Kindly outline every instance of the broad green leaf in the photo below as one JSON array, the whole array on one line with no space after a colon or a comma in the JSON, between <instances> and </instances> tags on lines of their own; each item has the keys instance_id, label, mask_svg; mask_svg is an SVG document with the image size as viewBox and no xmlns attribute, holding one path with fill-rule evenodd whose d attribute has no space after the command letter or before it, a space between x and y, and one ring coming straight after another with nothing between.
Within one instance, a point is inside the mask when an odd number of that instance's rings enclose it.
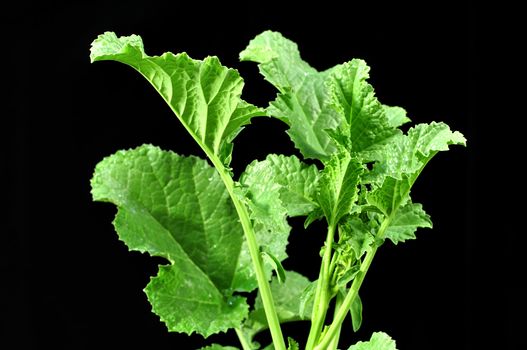
<instances>
[{"instance_id":1,"label":"broad green leaf","mask_svg":"<svg viewBox=\"0 0 527 350\"><path fill-rule=\"evenodd\" d=\"M165 258L169 261L169 265L161 266L157 277L153 278L145 290L154 312L164 321L170 331L190 333L196 332L205 336L239 326L248 313L248 306L244 298L232 295L232 291L239 287L234 284L243 238L243 234L230 198L217 172L203 160L193 157L184 157L146 145L133 150L122 151L106 158L97 165L91 184L93 200L113 203L119 208L114 224L119 237L130 249Z\"/></svg>"},{"instance_id":2,"label":"broad green leaf","mask_svg":"<svg viewBox=\"0 0 527 350\"><path fill-rule=\"evenodd\" d=\"M208 346L197 349L199 350L239 350L238 348L230 346L224 346L217 344L213 344Z\"/></svg>"},{"instance_id":3,"label":"broad green leaf","mask_svg":"<svg viewBox=\"0 0 527 350\"><path fill-rule=\"evenodd\" d=\"M319 175L316 166L303 163L295 156L287 156L270 154L264 161L255 161L250 164L242 175L240 181L242 185L247 187L249 196L255 204L261 207L274 207L281 206L286 210L287 216L293 217L306 215L315 209L317 206L315 199L318 180Z\"/></svg>"},{"instance_id":4,"label":"broad green leaf","mask_svg":"<svg viewBox=\"0 0 527 350\"><path fill-rule=\"evenodd\" d=\"M374 187L373 191L367 196L368 203L375 206L387 216L389 216L408 201L410 189L424 167L432 157L440 151L445 151L449 149L449 145L465 145L466 141L462 134L458 132L452 132L446 124L434 122L430 124L420 124L410 129L407 135L399 135L392 140L385 149L382 160L377 163L369 175Z\"/></svg>"},{"instance_id":5,"label":"broad green leaf","mask_svg":"<svg viewBox=\"0 0 527 350\"><path fill-rule=\"evenodd\" d=\"M395 244L400 242L404 242L409 239L415 239L415 232L418 227L425 228L432 228L432 223L429 215L424 212L421 204L415 203L409 203L399 209L395 215L386 231L385 236L391 240Z\"/></svg>"},{"instance_id":6,"label":"broad green leaf","mask_svg":"<svg viewBox=\"0 0 527 350\"><path fill-rule=\"evenodd\" d=\"M369 68L363 60L354 59L337 67L332 71L330 84L328 86L331 96L331 104L341 117L342 124L339 128L339 133L346 136L351 143L352 151L360 154L364 161L371 161L376 159L390 138L399 132L393 125L403 121L399 110L390 110L390 120L385 113L386 108L379 102L375 96L373 88L367 81L369 77Z\"/></svg>"},{"instance_id":7,"label":"broad green leaf","mask_svg":"<svg viewBox=\"0 0 527 350\"><path fill-rule=\"evenodd\" d=\"M254 226L258 242L263 247L280 262L287 257L286 248L291 228L287 221L287 216L305 215L316 207L316 203L314 199L318 178L318 172L315 166L309 166L303 163L295 156L269 155L264 161L255 161L248 165L245 171L240 178L240 183L242 190L241 196L246 200ZM245 285L246 290L252 290L257 287L255 275L247 245L243 243L240 259L242 263L236 277L239 285ZM272 264L267 264L269 277L273 266Z\"/></svg>"},{"instance_id":8,"label":"broad green leaf","mask_svg":"<svg viewBox=\"0 0 527 350\"><path fill-rule=\"evenodd\" d=\"M372 334L372 335L369 341L365 342L361 341L354 345L347 350L397 350L395 341L389 336L383 332L376 332Z\"/></svg>"},{"instance_id":9,"label":"broad green leaf","mask_svg":"<svg viewBox=\"0 0 527 350\"><path fill-rule=\"evenodd\" d=\"M223 67L217 57L207 57L203 61L191 59L186 53L175 54L165 53L160 56L149 56L145 53L141 37L134 35L127 37L117 37L113 32L107 32L98 37L92 44L90 57L92 62L106 60L112 60L124 63L134 68L144 76L162 96L187 130L206 152L217 157L227 165L230 160L232 149L231 141L239 132L241 127L249 123L252 117L264 114L262 110L244 101L240 98L244 83L237 71Z\"/></svg>"},{"instance_id":10,"label":"broad green leaf","mask_svg":"<svg viewBox=\"0 0 527 350\"><path fill-rule=\"evenodd\" d=\"M304 319L300 314L300 299L303 292L308 286L310 282L307 278L294 271L286 271L286 279L284 283L280 283L277 278L273 278L271 282L271 289L277 313L281 323L295 321ZM249 338L252 339L254 335L268 328L267 322L260 295L258 294L255 301L254 310L249 314L249 318L245 323L244 329ZM311 310L312 304L310 304L304 314L311 315Z\"/></svg>"},{"instance_id":11,"label":"broad green leaf","mask_svg":"<svg viewBox=\"0 0 527 350\"><path fill-rule=\"evenodd\" d=\"M358 294L352 303L350 310L350 313L352 321L352 325L354 332L357 332L360 328L362 324L362 313L363 309L362 302Z\"/></svg>"},{"instance_id":12,"label":"broad green leaf","mask_svg":"<svg viewBox=\"0 0 527 350\"><path fill-rule=\"evenodd\" d=\"M360 161L352 156L347 150L341 147L337 153L333 154L330 160L326 163L319 182L318 202L329 224L334 225L338 224L341 218L350 213L354 205L358 198L358 187L359 181L364 169Z\"/></svg>"},{"instance_id":13,"label":"broad green leaf","mask_svg":"<svg viewBox=\"0 0 527 350\"><path fill-rule=\"evenodd\" d=\"M295 145L306 158L327 159L336 150L327 131L334 129L340 124L339 117L329 103L329 96L326 86L330 71L319 72L313 68L301 58L296 44L285 38L279 33L266 31L254 38L240 55L241 61L252 61L258 63L260 71L265 78L279 90L276 100L270 104L268 111L270 115L283 121L290 126L288 133Z\"/></svg>"}]
</instances>

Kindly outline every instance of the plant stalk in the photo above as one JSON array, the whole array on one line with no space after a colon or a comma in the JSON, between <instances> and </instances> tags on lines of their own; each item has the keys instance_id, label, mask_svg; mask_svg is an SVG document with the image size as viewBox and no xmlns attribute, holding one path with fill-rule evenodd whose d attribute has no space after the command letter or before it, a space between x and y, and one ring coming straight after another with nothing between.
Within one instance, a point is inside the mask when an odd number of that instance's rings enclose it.
<instances>
[{"instance_id":1,"label":"plant stalk","mask_svg":"<svg viewBox=\"0 0 527 350\"><path fill-rule=\"evenodd\" d=\"M215 166L227 189L237 212L243 229L253 264L256 274L259 290L272 339L275 350L287 350L280 325L280 322L275 309L269 282L265 273L263 262L253 227L251 223L247 209L234 192L234 182L230 176L225 170L224 166L218 158L213 155L209 155L207 151L207 154Z\"/></svg>"},{"instance_id":2,"label":"plant stalk","mask_svg":"<svg viewBox=\"0 0 527 350\"><path fill-rule=\"evenodd\" d=\"M245 336L240 328L235 328L235 331L238 337L243 350L252 350L252 347L248 340L247 340Z\"/></svg>"},{"instance_id":3,"label":"plant stalk","mask_svg":"<svg viewBox=\"0 0 527 350\"><path fill-rule=\"evenodd\" d=\"M339 336L342 324L346 316L349 312L351 306L357 295L369 268L378 249L378 245L374 245L370 251L366 253L364 260L361 265L360 270L353 281L351 286L346 296L341 305L336 312L333 322L318 344L314 348L314 350L327 350L330 343L332 343L334 338ZM384 238L385 231L388 227L392 218L388 216L382 223L376 236L379 240Z\"/></svg>"},{"instance_id":4,"label":"plant stalk","mask_svg":"<svg viewBox=\"0 0 527 350\"><path fill-rule=\"evenodd\" d=\"M327 349L328 350L337 350L340 337L340 335L341 325L340 325L334 337L331 341ZM341 306L343 302L343 295L339 292L336 297L336 300L334 313L333 320L335 320L337 313Z\"/></svg>"},{"instance_id":5,"label":"plant stalk","mask_svg":"<svg viewBox=\"0 0 527 350\"><path fill-rule=\"evenodd\" d=\"M323 327L330 299L329 292L329 284L331 275L330 270L331 265L332 249L335 232L335 225L330 224L328 227L328 231L325 246L324 254L322 260L313 307L312 317L312 321L307 343L306 346L306 350L310 350L314 348L317 342Z\"/></svg>"}]
</instances>

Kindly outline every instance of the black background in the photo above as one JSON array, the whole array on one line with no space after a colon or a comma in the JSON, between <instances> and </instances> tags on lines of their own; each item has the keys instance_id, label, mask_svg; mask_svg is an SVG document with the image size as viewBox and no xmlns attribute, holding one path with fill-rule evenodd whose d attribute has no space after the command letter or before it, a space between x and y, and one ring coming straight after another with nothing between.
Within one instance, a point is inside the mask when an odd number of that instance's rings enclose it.
<instances>
[{"instance_id":1,"label":"black background","mask_svg":"<svg viewBox=\"0 0 527 350\"><path fill-rule=\"evenodd\" d=\"M342 338L342 349L380 329L396 339L399 349L475 349L492 344L504 328L510 329L498 348L519 349L522 340L515 339L512 315L521 313L515 304L508 319L493 317L495 309L504 309L524 291L511 283L506 294L491 293L488 287L501 282L494 274L496 264L516 263L500 257L501 251L512 244L496 232L482 232L491 216L485 216L483 199L496 189L481 189L485 181L481 106L484 59L477 44L480 37L479 16L467 2L459 1L426 2L426 6L394 1L391 5L350 1L345 5L323 1L313 5L274 3L267 1L253 1L241 6L224 2L211 5L200 2L101 2L94 1L69 4L52 3L20 5L16 11L2 13L11 33L3 43L8 49L6 72L10 79L4 131L7 148L2 166L8 209L3 231L0 349L90 349L103 346L120 349L160 348L193 349L214 340L237 346L233 332L203 341L201 337L169 334L151 310L142 290L160 261L128 250L117 238L110 223L116 210L111 205L91 202L89 180L96 162L116 151L149 143L184 154L202 155L159 96L145 80L127 66L111 62L89 64L89 44L99 34L110 29L119 35L140 34L150 55L186 51L194 59L217 54L225 65L239 69L246 82L243 98L262 107L275 96L275 90L260 77L255 64L238 62L238 54L253 37L265 29L277 30L299 44L303 58L320 71L355 57L365 59L372 69L371 81L381 102L405 107L414 122L444 121L469 139L468 149L458 147L436 156L413 189L413 199L422 203L434 222L434 229L418 232L418 240L395 246L390 243L383 246L368 275L361 294L364 305L364 325L356 335L346 322ZM270 119L255 120L237 139L233 164L237 174L253 159L262 159L269 153L298 154L286 136L284 124ZM286 268L296 269L313 279L317 276L318 250L324 238L315 228L305 233L301 229L301 220L294 220ZM306 325L286 326L286 333L303 340Z\"/></svg>"}]
</instances>

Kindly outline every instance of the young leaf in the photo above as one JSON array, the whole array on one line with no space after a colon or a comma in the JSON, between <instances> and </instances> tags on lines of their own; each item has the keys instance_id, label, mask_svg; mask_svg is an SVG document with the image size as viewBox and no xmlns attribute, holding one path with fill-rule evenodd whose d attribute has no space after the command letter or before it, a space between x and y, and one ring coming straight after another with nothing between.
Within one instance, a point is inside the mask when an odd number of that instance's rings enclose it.
<instances>
[{"instance_id":1,"label":"young leaf","mask_svg":"<svg viewBox=\"0 0 527 350\"><path fill-rule=\"evenodd\" d=\"M270 115L284 121L290 126L288 133L295 145L306 158L314 158L324 160L328 159L335 149L327 130L335 129L340 123L339 117L329 104L328 93L326 86L330 71L319 72L302 60L296 44L276 32L266 31L254 38L240 55L241 61L251 61L259 63L259 70L265 78L279 90L276 100L270 104L268 111Z\"/></svg>"},{"instance_id":2,"label":"young leaf","mask_svg":"<svg viewBox=\"0 0 527 350\"><path fill-rule=\"evenodd\" d=\"M321 176L319 188L320 188L317 198L320 206L329 224L334 225L338 224L341 218L350 213L358 197L358 186L360 178L364 170L361 162L357 159L352 157L350 153L341 146L338 152L332 155L331 159L326 164Z\"/></svg>"},{"instance_id":3,"label":"young leaf","mask_svg":"<svg viewBox=\"0 0 527 350\"><path fill-rule=\"evenodd\" d=\"M369 341L365 342L361 341L354 345L347 350L397 350L395 341L391 338L384 332L376 332L372 334L372 335Z\"/></svg>"},{"instance_id":4,"label":"young leaf","mask_svg":"<svg viewBox=\"0 0 527 350\"><path fill-rule=\"evenodd\" d=\"M421 204L415 203L409 203L399 208L386 231L385 236L391 240L395 245L399 242L404 242L409 239L415 239L415 232L418 227L427 228L432 228L432 223L429 215L424 212Z\"/></svg>"},{"instance_id":5,"label":"young leaf","mask_svg":"<svg viewBox=\"0 0 527 350\"><path fill-rule=\"evenodd\" d=\"M243 237L242 229L228 194L216 171L203 160L193 157L184 157L146 145L130 151L121 151L105 159L98 164L91 182L93 200L113 203L119 208L114 224L121 240L131 249L167 259L170 264L160 267L158 276L153 278L145 290L154 311L166 324L170 331L190 333L197 332L205 336L239 326L248 313L248 306L244 298L232 295L230 291L238 289L234 283Z\"/></svg>"},{"instance_id":6,"label":"young leaf","mask_svg":"<svg viewBox=\"0 0 527 350\"><path fill-rule=\"evenodd\" d=\"M339 226L339 232L341 239L345 244L349 245L353 252L356 259L360 259L370 248L375 240L375 239L368 225L363 222L359 217L352 216L347 219L345 223Z\"/></svg>"},{"instance_id":7,"label":"young leaf","mask_svg":"<svg viewBox=\"0 0 527 350\"><path fill-rule=\"evenodd\" d=\"M385 115L389 125L394 128L398 127L406 123L411 121L407 116L406 112L403 108L395 106L391 106L383 105Z\"/></svg>"},{"instance_id":8,"label":"young leaf","mask_svg":"<svg viewBox=\"0 0 527 350\"><path fill-rule=\"evenodd\" d=\"M217 344L211 344L211 345L197 349L200 350L239 350L238 348L230 346L224 346Z\"/></svg>"},{"instance_id":9,"label":"young leaf","mask_svg":"<svg viewBox=\"0 0 527 350\"><path fill-rule=\"evenodd\" d=\"M203 61L191 59L186 53L177 54L165 53L161 56L149 56L145 53L141 37L134 35L127 37L117 37L113 32L106 32L98 37L92 44L90 57L92 62L106 60L112 60L124 63L134 68L144 76L162 96L187 130L208 155L216 156L225 164L229 163L232 150L231 140L239 133L241 127L249 123L252 117L264 114L262 110L244 101L240 97L244 83L237 71L223 67L217 57L207 57Z\"/></svg>"},{"instance_id":10,"label":"young leaf","mask_svg":"<svg viewBox=\"0 0 527 350\"><path fill-rule=\"evenodd\" d=\"M261 247L261 254L264 261L271 265L276 274L279 283L284 283L286 279L286 273L280 261L274 256L272 254L266 247Z\"/></svg>"},{"instance_id":11,"label":"young leaf","mask_svg":"<svg viewBox=\"0 0 527 350\"><path fill-rule=\"evenodd\" d=\"M304 319L300 314L300 298L305 289L307 288L310 282L307 278L294 271L286 271L286 279L284 283L279 283L276 277L271 280L271 289L279 319L281 323L295 321ZM254 310L249 314L249 318L245 323L244 329L249 339L253 339L254 335L264 330L268 327L260 295L258 294L255 301ZM311 315L311 306L305 313Z\"/></svg>"},{"instance_id":12,"label":"young leaf","mask_svg":"<svg viewBox=\"0 0 527 350\"><path fill-rule=\"evenodd\" d=\"M394 138L386 148L383 155L383 159L375 165L370 175L375 186L372 192L368 194L367 199L368 203L375 206L387 216L389 216L408 201L410 189L424 167L433 156L439 151L446 151L450 145L465 145L466 139L458 132L452 132L446 124L434 122L430 124L420 124L410 129L407 135L400 135Z\"/></svg>"},{"instance_id":13,"label":"young leaf","mask_svg":"<svg viewBox=\"0 0 527 350\"><path fill-rule=\"evenodd\" d=\"M358 294L354 300L351 305L350 312L351 317L352 321L352 325L354 332L356 332L360 329L362 322L362 311L363 309L362 302Z\"/></svg>"},{"instance_id":14,"label":"young leaf","mask_svg":"<svg viewBox=\"0 0 527 350\"><path fill-rule=\"evenodd\" d=\"M300 350L298 342L296 342L293 338L289 337L288 338L288 349L286 350Z\"/></svg>"},{"instance_id":15,"label":"young leaf","mask_svg":"<svg viewBox=\"0 0 527 350\"><path fill-rule=\"evenodd\" d=\"M375 160L391 137L400 132L392 126L405 120L400 116L401 110L389 110L398 114L391 113L392 124L386 114L386 108L379 102L375 96L373 88L367 81L369 77L369 68L363 60L355 59L336 67L332 72L330 82L328 86L331 95L330 102L341 117L342 123L336 133L342 135L351 142L352 151L360 154L364 162Z\"/></svg>"}]
</instances>

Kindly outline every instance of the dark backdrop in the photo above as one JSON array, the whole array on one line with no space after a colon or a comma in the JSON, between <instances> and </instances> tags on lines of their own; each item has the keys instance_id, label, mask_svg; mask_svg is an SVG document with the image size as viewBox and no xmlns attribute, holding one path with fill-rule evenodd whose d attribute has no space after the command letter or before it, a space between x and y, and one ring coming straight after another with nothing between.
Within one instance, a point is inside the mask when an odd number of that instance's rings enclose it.
<instances>
[{"instance_id":1,"label":"dark backdrop","mask_svg":"<svg viewBox=\"0 0 527 350\"><path fill-rule=\"evenodd\" d=\"M418 240L395 246L388 242L381 248L363 287L364 325L356 335L346 323L342 348L381 329L397 340L399 349L475 349L490 341L484 330L500 328L487 319L488 298L499 297L485 294L480 278L487 277L477 259L485 257L474 221L481 196L476 168L481 140L476 119L476 78L481 73L481 61L475 50L477 32L472 8L464 1L440 1L417 5L394 1L391 5L350 1L344 6L323 1L312 5L298 4L287 10L285 2L253 1L241 6L223 2L211 6L198 1L118 2L89 1L70 4L53 3L20 5L16 11L3 14L10 27L7 74L14 78L9 87L5 136L9 148L4 160L8 209L3 238L0 348L13 349L173 348L193 349L204 343L200 337L170 334L151 311L142 289L156 272L159 261L130 251L116 238L111 222L116 210L112 205L91 202L89 180L96 162L116 151L149 143L184 154L202 155L162 100L143 78L126 66L111 62L89 64L89 44L98 34L110 30L120 35L141 34L148 54L186 51L193 59L217 54L225 65L239 69L246 82L244 99L264 107L276 93L258 74L255 64L238 62L238 54L253 36L267 29L279 31L299 44L303 58L321 70L355 57L365 59L371 67L371 81L382 103L404 106L414 122L444 121L469 139L469 149L459 147L437 156L420 178L413 192L414 201L422 202L434 221L434 230L418 231ZM286 126L273 119L256 120L239 136L232 166L238 174L253 158L261 159L268 153L298 154L284 133ZM286 266L315 279L319 262L318 250L324 239L313 231L302 232L301 221L294 221ZM300 339L307 327L300 325L286 327L286 333ZM234 334L211 336L212 340L237 345Z\"/></svg>"}]
</instances>

